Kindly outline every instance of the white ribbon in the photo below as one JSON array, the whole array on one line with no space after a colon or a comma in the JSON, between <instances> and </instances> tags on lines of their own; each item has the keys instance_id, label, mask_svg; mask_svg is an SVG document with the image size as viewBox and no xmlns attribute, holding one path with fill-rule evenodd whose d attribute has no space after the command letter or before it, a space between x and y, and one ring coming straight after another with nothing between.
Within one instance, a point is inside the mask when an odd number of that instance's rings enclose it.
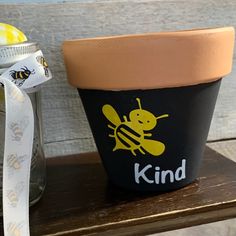
<instances>
[{"instance_id":1,"label":"white ribbon","mask_svg":"<svg viewBox=\"0 0 236 236\"><path fill-rule=\"evenodd\" d=\"M41 51L37 51L25 59L15 64L5 71L0 77L0 83L4 84L5 96L6 115L5 136L5 146L3 164L3 210L4 232L4 236L30 236L29 223L29 194L30 172L33 142L34 128L34 115L32 105L29 97L26 92L31 92L37 90L39 85L52 78L50 70L49 70Z\"/></svg>"}]
</instances>

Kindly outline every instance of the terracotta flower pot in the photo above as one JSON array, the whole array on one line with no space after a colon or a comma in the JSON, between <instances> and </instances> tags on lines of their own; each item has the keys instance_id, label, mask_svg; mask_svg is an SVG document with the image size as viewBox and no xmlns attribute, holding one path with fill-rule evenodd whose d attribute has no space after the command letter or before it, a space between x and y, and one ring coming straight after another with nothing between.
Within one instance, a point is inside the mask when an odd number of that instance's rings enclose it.
<instances>
[{"instance_id":1,"label":"terracotta flower pot","mask_svg":"<svg viewBox=\"0 0 236 236\"><path fill-rule=\"evenodd\" d=\"M74 40L69 40L63 43L64 57L69 83L78 89L102 160L110 180L115 184L128 189L150 191L167 191L183 187L196 179L201 161L220 84L221 78L231 72L234 40L234 30L231 26L226 28L205 29L185 31L121 36Z\"/></svg>"}]
</instances>

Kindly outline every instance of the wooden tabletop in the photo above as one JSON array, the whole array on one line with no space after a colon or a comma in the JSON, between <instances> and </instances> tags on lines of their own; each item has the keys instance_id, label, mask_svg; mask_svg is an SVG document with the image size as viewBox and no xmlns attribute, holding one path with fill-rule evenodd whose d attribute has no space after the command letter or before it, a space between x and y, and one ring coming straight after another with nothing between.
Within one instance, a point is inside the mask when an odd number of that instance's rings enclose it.
<instances>
[{"instance_id":1,"label":"wooden tabletop","mask_svg":"<svg viewBox=\"0 0 236 236\"><path fill-rule=\"evenodd\" d=\"M51 235L95 235L143 235L216 221L236 217L236 163L229 160L209 148L207 148L198 180L186 187L179 190L163 194L143 194L125 191L112 186L107 180L107 178L97 153L80 154L80 155L47 159L47 186L43 197L40 202L31 208L30 218L31 232L31 236Z\"/></svg>"}]
</instances>

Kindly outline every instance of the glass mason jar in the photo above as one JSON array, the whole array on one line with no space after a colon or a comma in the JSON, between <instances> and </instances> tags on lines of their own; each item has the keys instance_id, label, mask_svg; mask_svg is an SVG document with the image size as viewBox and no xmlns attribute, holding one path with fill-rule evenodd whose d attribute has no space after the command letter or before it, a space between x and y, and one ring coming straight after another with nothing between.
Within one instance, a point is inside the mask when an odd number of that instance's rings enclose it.
<instances>
[{"instance_id":1,"label":"glass mason jar","mask_svg":"<svg viewBox=\"0 0 236 236\"><path fill-rule=\"evenodd\" d=\"M30 205L32 205L38 201L42 195L45 187L45 158L43 150L42 131L41 106L40 90L32 93L28 94L31 100L33 108L34 114L34 138L33 145L31 166L30 181ZM14 64L19 61L26 58L39 49L38 45L35 43L20 43L22 44L8 45L0 46L0 75L7 69ZM3 162L4 149L5 135L5 109L4 88L0 86L0 215L2 211L2 184ZM14 162L14 157L12 161Z\"/></svg>"}]
</instances>

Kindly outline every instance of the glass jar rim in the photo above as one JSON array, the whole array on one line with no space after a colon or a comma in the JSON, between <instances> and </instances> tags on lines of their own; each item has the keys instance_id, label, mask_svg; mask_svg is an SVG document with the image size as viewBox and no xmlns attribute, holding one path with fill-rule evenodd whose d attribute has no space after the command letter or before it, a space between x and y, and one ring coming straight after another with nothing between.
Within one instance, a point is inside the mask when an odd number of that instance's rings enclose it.
<instances>
[{"instance_id":1,"label":"glass jar rim","mask_svg":"<svg viewBox=\"0 0 236 236\"><path fill-rule=\"evenodd\" d=\"M39 47L37 43L33 42L25 42L23 43L7 45L0 45L0 74L1 72L1 71L9 67L19 61L27 57L38 50L39 50Z\"/></svg>"}]
</instances>

